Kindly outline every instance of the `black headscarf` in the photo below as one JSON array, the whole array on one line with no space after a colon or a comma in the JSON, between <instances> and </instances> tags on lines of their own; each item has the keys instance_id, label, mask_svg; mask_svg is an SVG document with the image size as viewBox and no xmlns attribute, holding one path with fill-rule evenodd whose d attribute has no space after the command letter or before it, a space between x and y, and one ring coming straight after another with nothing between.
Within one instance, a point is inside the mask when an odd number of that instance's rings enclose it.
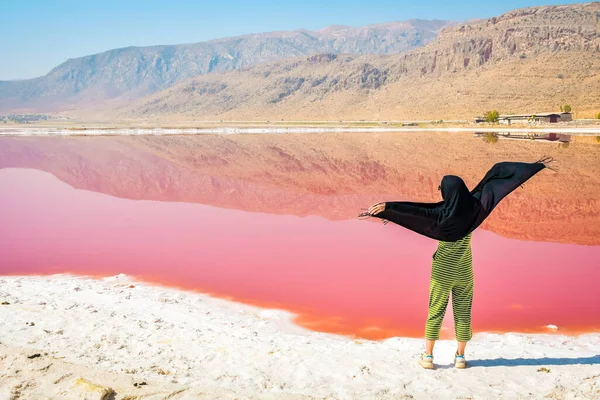
<instances>
[{"instance_id":1,"label":"black headscarf","mask_svg":"<svg viewBox=\"0 0 600 400\"><path fill-rule=\"evenodd\" d=\"M433 239L450 242L460 240L474 230L484 221L503 198L545 167L553 159L549 158L544 158L535 163L503 162L495 164L476 187L470 192L461 177L450 175L444 176L440 185L443 201L436 203L396 202L386 202L385 210L373 216L385 220L390 221ZM368 216L367 213L360 216Z\"/></svg>"}]
</instances>

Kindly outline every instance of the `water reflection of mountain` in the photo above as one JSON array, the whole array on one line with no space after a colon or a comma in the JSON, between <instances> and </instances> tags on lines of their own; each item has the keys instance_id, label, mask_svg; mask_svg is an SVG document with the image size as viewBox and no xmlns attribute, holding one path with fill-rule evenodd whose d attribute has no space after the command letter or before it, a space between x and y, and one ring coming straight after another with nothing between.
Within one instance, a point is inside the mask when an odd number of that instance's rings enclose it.
<instances>
[{"instance_id":1,"label":"water reflection of mountain","mask_svg":"<svg viewBox=\"0 0 600 400\"><path fill-rule=\"evenodd\" d=\"M335 220L355 218L360 209L376 201L401 199L429 201L439 201L438 183L444 173L461 175L469 186L474 186L493 163L503 160L537 160L542 154L552 155L559 161L560 173L544 171L504 201L482 227L511 238L581 244L600 244L600 165L597 145L575 142L569 149L543 142L532 145L527 141L503 141L493 146L469 135L440 133L380 133L370 134L192 136L142 137L0 138L0 167L34 168L49 172L76 188L90 190L130 199L194 202L249 211L303 216L316 215Z\"/></svg>"}]
</instances>

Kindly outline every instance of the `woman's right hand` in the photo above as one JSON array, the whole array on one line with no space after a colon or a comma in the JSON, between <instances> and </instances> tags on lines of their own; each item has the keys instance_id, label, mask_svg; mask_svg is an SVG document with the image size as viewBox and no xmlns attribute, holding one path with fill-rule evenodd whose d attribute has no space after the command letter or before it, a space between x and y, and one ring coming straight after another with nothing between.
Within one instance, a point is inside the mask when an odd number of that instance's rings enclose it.
<instances>
[{"instance_id":1,"label":"woman's right hand","mask_svg":"<svg viewBox=\"0 0 600 400\"><path fill-rule=\"evenodd\" d=\"M386 204L385 202L381 202L373 205L368 209L368 213L372 216L374 216L386 210Z\"/></svg>"}]
</instances>

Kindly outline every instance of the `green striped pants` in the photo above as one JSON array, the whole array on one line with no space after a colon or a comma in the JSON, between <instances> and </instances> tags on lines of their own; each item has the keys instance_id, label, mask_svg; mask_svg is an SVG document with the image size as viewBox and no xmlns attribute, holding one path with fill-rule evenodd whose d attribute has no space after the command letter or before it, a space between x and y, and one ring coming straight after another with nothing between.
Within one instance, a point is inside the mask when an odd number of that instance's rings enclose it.
<instances>
[{"instance_id":1,"label":"green striped pants","mask_svg":"<svg viewBox=\"0 0 600 400\"><path fill-rule=\"evenodd\" d=\"M472 266L472 256L470 244L471 234L456 242L439 242L438 248L434 256L430 286L429 307L425 333L426 340L439 340L441 327L451 293L456 337L458 341L465 342L470 340L472 336L471 317L474 281Z\"/></svg>"}]
</instances>

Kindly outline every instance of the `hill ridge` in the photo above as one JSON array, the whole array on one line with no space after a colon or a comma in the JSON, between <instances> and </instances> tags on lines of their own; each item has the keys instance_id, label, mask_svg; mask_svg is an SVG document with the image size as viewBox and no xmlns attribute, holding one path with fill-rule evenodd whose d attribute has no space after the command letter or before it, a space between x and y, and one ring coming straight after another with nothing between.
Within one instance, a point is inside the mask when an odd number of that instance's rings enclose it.
<instances>
[{"instance_id":1,"label":"hill ridge","mask_svg":"<svg viewBox=\"0 0 600 400\"><path fill-rule=\"evenodd\" d=\"M168 87L186 78L214 71L225 71L299 55L307 55L325 52L378 53L396 53L427 43L436 38L439 29L451 23L447 21L401 21L348 29L344 36L332 36L326 31L280 31L243 35L227 38L219 38L204 42L181 44L177 45L129 46L71 59L55 67L47 74L41 77L18 81L0 81L0 111L20 109L48 111L97 105L109 100L127 101Z\"/></svg>"},{"instance_id":2,"label":"hill ridge","mask_svg":"<svg viewBox=\"0 0 600 400\"><path fill-rule=\"evenodd\" d=\"M192 78L140 100L116 113L119 118L231 119L246 120L285 119L390 119L470 118L489 109L498 109L506 113L519 113L537 110L558 110L559 106L568 103L578 112L593 114L600 104L600 2L576 5L535 7L514 10L500 16L447 27L441 30L438 39L422 47L396 55L325 55L291 58L226 73L216 73Z\"/></svg>"}]
</instances>

